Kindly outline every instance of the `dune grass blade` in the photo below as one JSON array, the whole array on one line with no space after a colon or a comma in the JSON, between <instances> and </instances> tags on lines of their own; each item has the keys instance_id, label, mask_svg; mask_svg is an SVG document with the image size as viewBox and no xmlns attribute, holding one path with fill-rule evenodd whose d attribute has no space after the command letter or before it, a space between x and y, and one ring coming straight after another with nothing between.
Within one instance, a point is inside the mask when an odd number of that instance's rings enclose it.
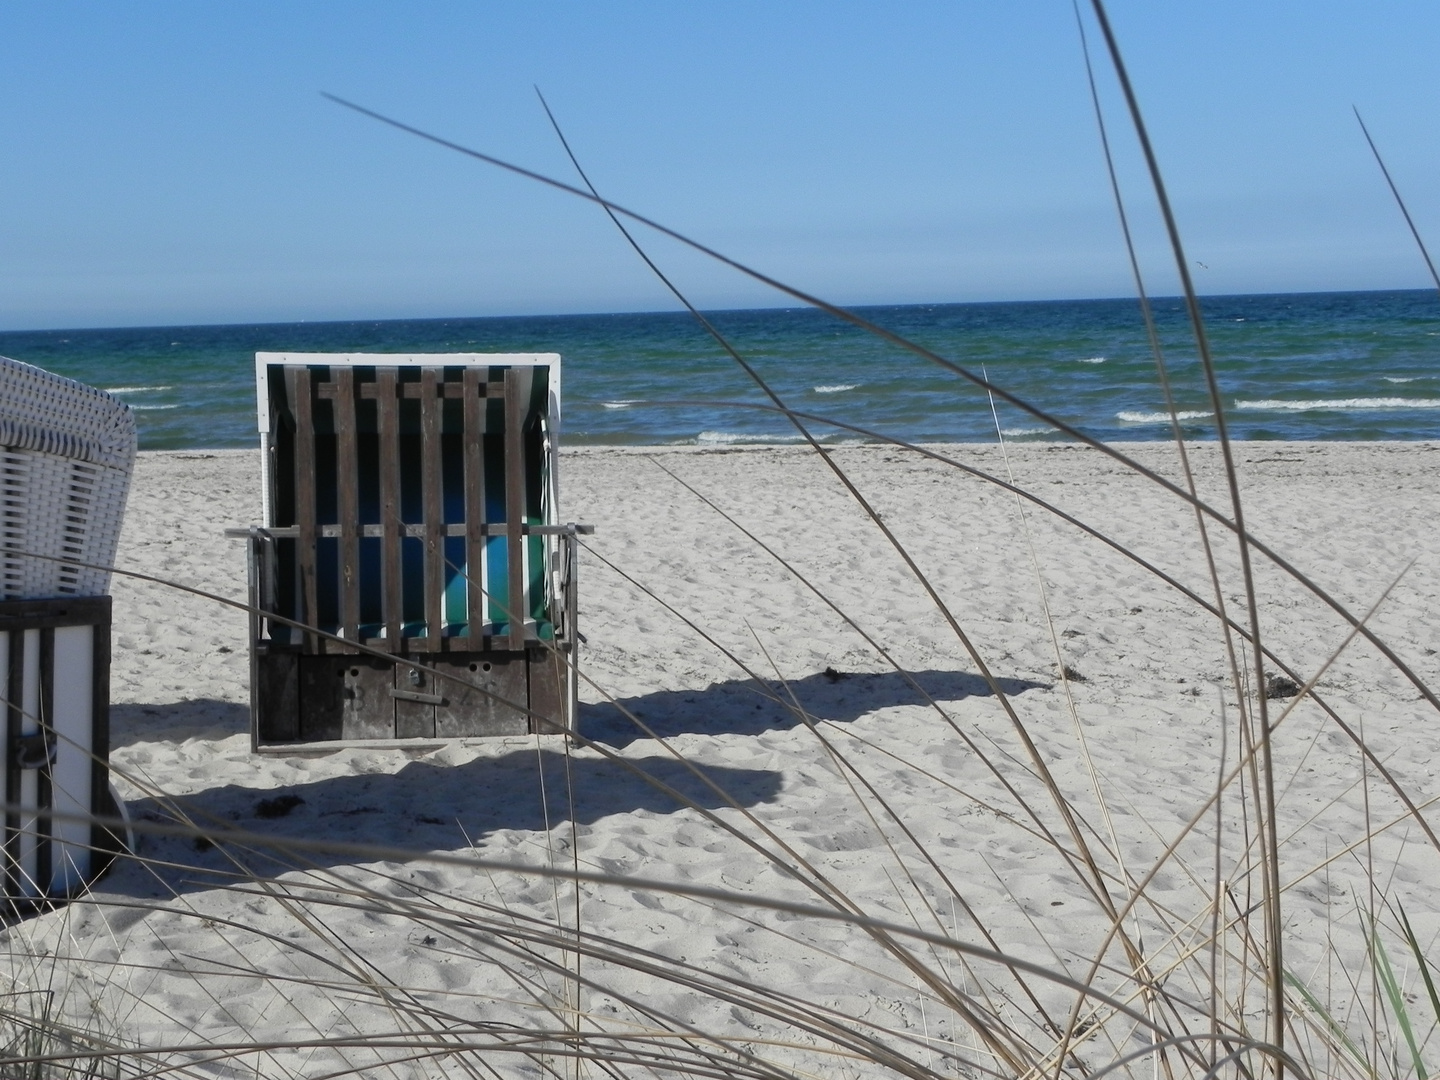
<instances>
[{"instance_id":1,"label":"dune grass blade","mask_svg":"<svg viewBox=\"0 0 1440 1080\"><path fill-rule=\"evenodd\" d=\"M1143 154L1170 243L1212 405L1217 438L1224 459L1251 632L1250 637L1257 686L1264 687L1264 655L1254 577L1234 457L1209 342L1176 219L1140 107L1102 0L1092 0L1092 6L1102 31ZM1257 731L1249 726L1250 705L1243 691L1239 670L1232 670L1240 713L1242 735L1259 742L1257 808L1264 811L1258 825L1263 841L1263 881L1267 960L1270 970L1271 1038L1281 1055L1275 1058L1276 1080L1282 1080L1286 1028L1283 980L1274 976L1284 969L1276 798L1266 695L1263 691L1255 695Z\"/></svg>"},{"instance_id":2,"label":"dune grass blade","mask_svg":"<svg viewBox=\"0 0 1440 1080\"><path fill-rule=\"evenodd\" d=\"M1357 107L1352 106L1356 120L1398 206L1424 260L1431 277L1438 291L1440 291L1440 276L1417 227L1384 161L1359 112Z\"/></svg>"},{"instance_id":3,"label":"dune grass blade","mask_svg":"<svg viewBox=\"0 0 1440 1080\"><path fill-rule=\"evenodd\" d=\"M1375 1078L1376 1074L1362 1048L1356 1044L1344 1028L1331 1014L1320 999L1300 980L1288 970L1283 973L1285 981L1298 995L1315 1016L1319 1017L1326 1030L1370 1077Z\"/></svg>"},{"instance_id":4,"label":"dune grass blade","mask_svg":"<svg viewBox=\"0 0 1440 1080\"><path fill-rule=\"evenodd\" d=\"M1440 1024L1440 996L1433 978L1431 964L1425 956L1421 945L1402 904L1397 901L1396 906L1398 917L1401 923L1403 938L1415 958L1416 964L1424 982L1432 1011L1432 1022Z\"/></svg>"},{"instance_id":5,"label":"dune grass blade","mask_svg":"<svg viewBox=\"0 0 1440 1080\"><path fill-rule=\"evenodd\" d=\"M1081 46L1090 96L1111 190L1150 348L1170 421L1172 435L1188 492L1198 499L1198 491L1184 438L1169 372L1137 253L1115 165L1078 0L1072 0ZM1231 621L1228 615L1225 595L1204 515L1196 506L1196 525L1213 591L1214 609L1222 627L1222 636L1231 673L1238 672ZM1212 984L1211 1029L1215 1034L1218 1011L1214 1006L1214 964L1212 960L1211 977ZM1217 800L1216 866L1218 875L1221 810ZM1218 919L1218 888L1213 909Z\"/></svg>"},{"instance_id":6,"label":"dune grass blade","mask_svg":"<svg viewBox=\"0 0 1440 1080\"><path fill-rule=\"evenodd\" d=\"M1418 1080L1429 1080L1414 1032L1409 1008L1394 972L1377 924L1374 920L1367 917L1368 931L1368 943L1374 969L1384 992L1393 1017L1400 1028L1410 1054Z\"/></svg>"}]
</instances>

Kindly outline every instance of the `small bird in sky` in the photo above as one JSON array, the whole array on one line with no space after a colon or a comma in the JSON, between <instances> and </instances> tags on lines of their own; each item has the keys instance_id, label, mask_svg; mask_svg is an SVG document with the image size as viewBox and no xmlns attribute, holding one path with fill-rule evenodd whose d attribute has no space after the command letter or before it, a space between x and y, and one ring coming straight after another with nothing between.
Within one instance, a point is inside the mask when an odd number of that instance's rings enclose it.
<instances>
[{"instance_id":1,"label":"small bird in sky","mask_svg":"<svg viewBox=\"0 0 1440 1080\"><path fill-rule=\"evenodd\" d=\"M1196 259L1196 265L1203 269L1209 270L1208 266L1204 263Z\"/></svg>"}]
</instances>

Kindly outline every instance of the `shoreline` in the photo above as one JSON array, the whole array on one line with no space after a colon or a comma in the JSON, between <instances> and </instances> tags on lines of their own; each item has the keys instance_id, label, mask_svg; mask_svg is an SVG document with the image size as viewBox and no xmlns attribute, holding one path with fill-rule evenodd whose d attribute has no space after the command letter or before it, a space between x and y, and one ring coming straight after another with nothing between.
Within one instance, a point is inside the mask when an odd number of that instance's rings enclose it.
<instances>
[{"instance_id":1,"label":"shoreline","mask_svg":"<svg viewBox=\"0 0 1440 1080\"><path fill-rule=\"evenodd\" d=\"M710 453L755 450L804 450L809 448L802 440L748 441L729 443L600 443L566 442L562 436L559 452L589 454L606 452L631 453L669 451ZM1299 446L1348 447L1440 447L1440 438L1430 439L1247 440L1230 439L1231 446L1253 448ZM141 457L170 455L196 457L223 456L259 453L257 447L205 447L140 449L138 453ZM1088 445L1069 440L1022 441L1007 439L1003 446L1008 450L1089 449ZM828 450L905 450L903 446L884 441L822 442L821 446ZM967 442L924 441L911 444L931 449L944 447L999 451L1001 444L992 440ZM1173 439L1104 441L1104 445L1119 448L1129 447L1150 449L1175 446ZM1204 452L1205 448L1220 446L1216 439L1186 439L1184 447Z\"/></svg>"}]
</instances>

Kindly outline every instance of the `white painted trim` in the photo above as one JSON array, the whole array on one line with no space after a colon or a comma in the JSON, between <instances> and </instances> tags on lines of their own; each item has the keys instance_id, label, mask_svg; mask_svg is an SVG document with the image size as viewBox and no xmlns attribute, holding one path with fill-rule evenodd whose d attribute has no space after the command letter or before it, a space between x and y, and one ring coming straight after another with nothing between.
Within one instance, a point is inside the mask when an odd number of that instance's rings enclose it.
<instances>
[{"instance_id":1,"label":"white painted trim","mask_svg":"<svg viewBox=\"0 0 1440 1080\"><path fill-rule=\"evenodd\" d=\"M53 716L50 721L56 737L55 760L51 770L51 807L60 814L86 816L98 811L91 805L94 717L93 713L94 629L93 625L56 627L53 637ZM90 824L82 821L54 820L51 825L51 881L41 884L50 895L69 895L89 877L92 856Z\"/></svg>"},{"instance_id":2,"label":"white painted trim","mask_svg":"<svg viewBox=\"0 0 1440 1080\"><path fill-rule=\"evenodd\" d=\"M463 367L470 366L551 366L552 413L558 428L559 416L561 356L555 353L432 353L410 354L388 353L287 353L257 352L255 356L257 400L257 427L260 432L267 433L271 431L271 419L269 414L268 367L280 365L377 366L412 367L435 366Z\"/></svg>"}]
</instances>

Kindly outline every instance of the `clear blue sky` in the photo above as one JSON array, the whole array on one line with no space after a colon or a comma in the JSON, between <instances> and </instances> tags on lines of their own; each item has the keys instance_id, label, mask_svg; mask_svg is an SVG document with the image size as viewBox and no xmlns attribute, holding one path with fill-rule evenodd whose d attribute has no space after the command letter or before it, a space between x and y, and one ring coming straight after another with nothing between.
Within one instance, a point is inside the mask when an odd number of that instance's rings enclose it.
<instances>
[{"instance_id":1,"label":"clear blue sky","mask_svg":"<svg viewBox=\"0 0 1440 1080\"><path fill-rule=\"evenodd\" d=\"M324 89L567 180L571 173L532 93L540 84L601 191L741 258L845 304L1129 295L1069 0L957 0L901 3L661 2L75 2L0 2L0 329L664 309L674 306L597 210L375 124L320 99ZM1423 287L1427 277L1349 112L1360 106L1419 222L1440 249L1440 6L1431 1L1115 0L1111 11L1154 134L1202 290L1210 293ZM653 251L704 307L763 306L778 298L658 241ZM1110 77L1105 94L1156 291L1174 291Z\"/></svg>"}]
</instances>

